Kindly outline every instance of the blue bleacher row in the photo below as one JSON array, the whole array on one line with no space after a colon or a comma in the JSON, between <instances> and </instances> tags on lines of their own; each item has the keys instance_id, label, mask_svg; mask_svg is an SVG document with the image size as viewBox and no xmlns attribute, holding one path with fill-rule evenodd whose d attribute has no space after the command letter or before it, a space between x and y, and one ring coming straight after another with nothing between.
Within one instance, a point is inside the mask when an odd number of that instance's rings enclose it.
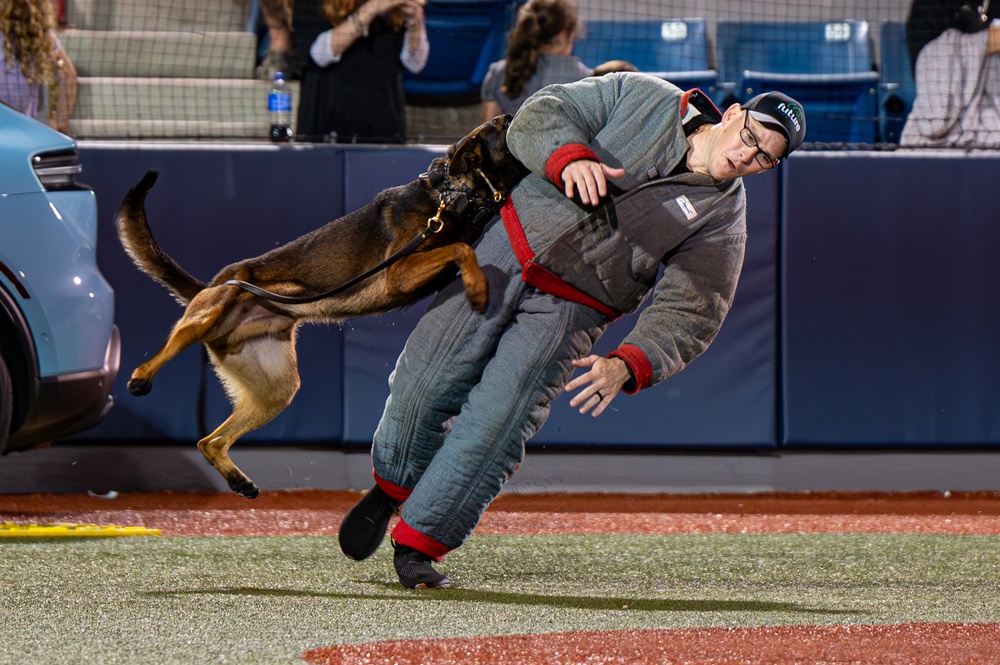
<instances>
[{"instance_id":1,"label":"blue bleacher row","mask_svg":"<svg viewBox=\"0 0 1000 665\"><path fill-rule=\"evenodd\" d=\"M586 21L577 38L573 52L590 67L616 59L629 61L641 71L655 74L685 88L700 87L720 106L743 101L764 90L781 90L801 101L808 113L808 143L896 143L913 101L915 91L902 22L880 22L877 67L869 22L860 20L793 22L719 21L716 26L715 51L717 68L713 68L705 20L700 17L649 21ZM425 70L404 80L408 96L477 95L490 63L504 57L507 35L520 0L477 1L440 0L426 5L426 22L430 41L434 46Z\"/></svg>"}]
</instances>

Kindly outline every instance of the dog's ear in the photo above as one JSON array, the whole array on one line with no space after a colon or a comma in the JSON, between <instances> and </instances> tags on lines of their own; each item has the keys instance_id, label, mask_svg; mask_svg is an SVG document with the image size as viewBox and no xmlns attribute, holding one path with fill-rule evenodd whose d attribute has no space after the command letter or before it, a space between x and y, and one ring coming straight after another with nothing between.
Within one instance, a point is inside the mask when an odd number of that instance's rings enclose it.
<instances>
[{"instance_id":1,"label":"dog's ear","mask_svg":"<svg viewBox=\"0 0 1000 665\"><path fill-rule=\"evenodd\" d=\"M489 144L486 138L491 132L495 132L494 121L491 120L479 126L450 147L446 154L448 160L450 173L454 175L461 175L481 165L483 160L482 151Z\"/></svg>"}]
</instances>

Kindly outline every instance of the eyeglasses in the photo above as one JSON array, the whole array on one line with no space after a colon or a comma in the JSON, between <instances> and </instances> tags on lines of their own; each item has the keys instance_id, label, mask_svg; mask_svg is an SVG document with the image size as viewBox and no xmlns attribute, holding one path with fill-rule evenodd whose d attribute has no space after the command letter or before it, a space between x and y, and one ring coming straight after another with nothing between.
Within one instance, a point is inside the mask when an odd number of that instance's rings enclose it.
<instances>
[{"instance_id":1,"label":"eyeglasses","mask_svg":"<svg viewBox=\"0 0 1000 665\"><path fill-rule=\"evenodd\" d=\"M763 151L759 144L758 140L749 127L749 109L745 113L745 123L740 132L740 136L746 146L756 149L755 159L760 166L765 169L771 169L777 164L779 160L773 159Z\"/></svg>"}]
</instances>

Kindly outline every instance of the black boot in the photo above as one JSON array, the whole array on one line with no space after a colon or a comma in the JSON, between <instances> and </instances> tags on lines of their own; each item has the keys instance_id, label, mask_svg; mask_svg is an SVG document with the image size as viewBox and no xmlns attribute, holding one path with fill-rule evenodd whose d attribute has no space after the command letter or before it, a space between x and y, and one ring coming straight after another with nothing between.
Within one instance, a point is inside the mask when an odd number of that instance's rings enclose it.
<instances>
[{"instance_id":1,"label":"black boot","mask_svg":"<svg viewBox=\"0 0 1000 665\"><path fill-rule=\"evenodd\" d=\"M339 541L343 553L351 559L362 560L372 555L378 548L384 537L392 515L398 510L400 502L391 497L376 484L345 516L339 530Z\"/></svg>"},{"instance_id":2,"label":"black boot","mask_svg":"<svg viewBox=\"0 0 1000 665\"><path fill-rule=\"evenodd\" d=\"M394 565L401 583L405 588L438 589L447 589L452 585L448 577L436 571L431 564L432 558L424 553L407 546L398 544L393 540L394 554Z\"/></svg>"}]
</instances>

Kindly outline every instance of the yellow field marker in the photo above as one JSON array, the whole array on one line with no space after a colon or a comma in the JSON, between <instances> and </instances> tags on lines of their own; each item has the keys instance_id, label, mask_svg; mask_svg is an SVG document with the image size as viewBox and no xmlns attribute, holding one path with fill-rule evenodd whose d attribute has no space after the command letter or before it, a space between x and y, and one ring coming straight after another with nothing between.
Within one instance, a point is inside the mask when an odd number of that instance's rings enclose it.
<instances>
[{"instance_id":1,"label":"yellow field marker","mask_svg":"<svg viewBox=\"0 0 1000 665\"><path fill-rule=\"evenodd\" d=\"M23 538L90 537L142 536L161 535L161 529L152 529L140 526L129 526L63 523L38 524L34 523L20 524L9 522L1 522L0 527L0 538L6 537Z\"/></svg>"}]
</instances>

